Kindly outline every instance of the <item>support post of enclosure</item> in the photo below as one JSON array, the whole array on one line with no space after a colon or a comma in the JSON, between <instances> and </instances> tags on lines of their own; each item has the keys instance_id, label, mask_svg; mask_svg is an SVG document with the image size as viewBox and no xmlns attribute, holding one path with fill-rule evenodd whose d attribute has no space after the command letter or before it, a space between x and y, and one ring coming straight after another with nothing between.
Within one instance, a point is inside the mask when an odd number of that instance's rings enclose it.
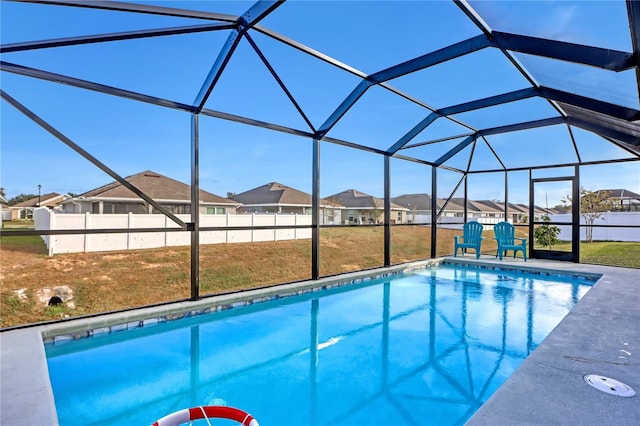
<instances>
[{"instance_id":1,"label":"support post of enclosure","mask_svg":"<svg viewBox=\"0 0 640 426\"><path fill-rule=\"evenodd\" d=\"M384 157L384 266L387 267L391 265L391 231L390 224L391 212L390 189L390 156L386 155Z\"/></svg>"},{"instance_id":2,"label":"support post of enclosure","mask_svg":"<svg viewBox=\"0 0 640 426\"><path fill-rule=\"evenodd\" d=\"M573 202L572 211L572 262L576 263L580 263L580 211L581 207L580 202L580 165L574 165L574 177L572 181L572 198Z\"/></svg>"},{"instance_id":3,"label":"support post of enclosure","mask_svg":"<svg viewBox=\"0 0 640 426\"><path fill-rule=\"evenodd\" d=\"M191 300L198 300L199 298L199 242L199 129L198 114L192 114L191 123L191 222L188 227L191 234L191 268L190 272L191 284Z\"/></svg>"},{"instance_id":4,"label":"support post of enclosure","mask_svg":"<svg viewBox=\"0 0 640 426\"><path fill-rule=\"evenodd\" d=\"M464 200L463 215L463 219L464 223L468 222L468 173L465 173L464 178Z\"/></svg>"},{"instance_id":5,"label":"support post of enclosure","mask_svg":"<svg viewBox=\"0 0 640 426\"><path fill-rule=\"evenodd\" d=\"M437 234L437 227L436 222L437 218L436 214L437 208L437 167L432 165L432 174L431 203L431 255L431 259L436 257L437 240L436 242Z\"/></svg>"},{"instance_id":6,"label":"support post of enclosure","mask_svg":"<svg viewBox=\"0 0 640 426\"><path fill-rule=\"evenodd\" d=\"M533 176L531 167L529 170L529 219L528 221L529 225L528 236L529 234L528 245L529 243L528 251L530 255L530 258L533 258L534 250L534 219L535 215L534 196Z\"/></svg>"},{"instance_id":7,"label":"support post of enclosure","mask_svg":"<svg viewBox=\"0 0 640 426\"><path fill-rule=\"evenodd\" d=\"M508 189L508 173L505 169L504 176L504 201L505 199L504 206L504 215L505 221L508 221L509 204ZM514 219L514 225L516 224Z\"/></svg>"},{"instance_id":8,"label":"support post of enclosure","mask_svg":"<svg viewBox=\"0 0 640 426\"><path fill-rule=\"evenodd\" d=\"M311 250L312 254L311 265L311 278L316 281L320 275L319 267L320 263L320 236L319 232L320 202L320 141L317 139L313 139L312 168L312 246Z\"/></svg>"}]
</instances>

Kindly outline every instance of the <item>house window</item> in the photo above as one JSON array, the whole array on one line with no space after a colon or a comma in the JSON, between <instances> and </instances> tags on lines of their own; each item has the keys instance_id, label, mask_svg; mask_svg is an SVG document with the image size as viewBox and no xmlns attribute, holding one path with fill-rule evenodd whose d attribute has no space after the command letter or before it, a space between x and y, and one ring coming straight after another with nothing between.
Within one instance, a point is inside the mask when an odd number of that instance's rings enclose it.
<instances>
[{"instance_id":1,"label":"house window","mask_svg":"<svg viewBox=\"0 0 640 426\"><path fill-rule=\"evenodd\" d=\"M113 209L114 213L121 214L125 214L129 212L129 205L125 203L114 203Z\"/></svg>"},{"instance_id":2,"label":"house window","mask_svg":"<svg viewBox=\"0 0 640 426\"><path fill-rule=\"evenodd\" d=\"M207 207L206 212L206 214L225 214L226 212L226 208L222 207Z\"/></svg>"},{"instance_id":3,"label":"house window","mask_svg":"<svg viewBox=\"0 0 640 426\"><path fill-rule=\"evenodd\" d=\"M174 214L190 214L191 207L190 204L163 204L162 206L169 211ZM154 215L156 213L161 213L154 207L153 211Z\"/></svg>"},{"instance_id":4,"label":"house window","mask_svg":"<svg viewBox=\"0 0 640 426\"><path fill-rule=\"evenodd\" d=\"M103 205L103 214L112 214L116 213L115 208L115 203L104 202Z\"/></svg>"}]
</instances>

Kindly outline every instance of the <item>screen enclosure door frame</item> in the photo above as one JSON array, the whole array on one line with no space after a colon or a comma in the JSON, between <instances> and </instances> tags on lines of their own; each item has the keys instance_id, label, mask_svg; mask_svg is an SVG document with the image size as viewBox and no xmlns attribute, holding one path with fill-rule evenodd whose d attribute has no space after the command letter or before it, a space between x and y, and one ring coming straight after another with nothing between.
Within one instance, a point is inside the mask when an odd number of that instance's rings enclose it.
<instances>
[{"instance_id":1,"label":"screen enclosure door frame","mask_svg":"<svg viewBox=\"0 0 640 426\"><path fill-rule=\"evenodd\" d=\"M536 259L541 259L565 261L569 261L579 263L580 235L580 219L579 202L580 198L579 183L579 170L576 165L574 176L567 176L530 179L529 206L529 241L529 249L530 257ZM568 220L559 220L546 223L542 221L542 217L536 216L536 201L535 193L536 185L542 186L551 183L561 183L563 182L569 183L571 194L570 216ZM564 250L543 249L539 247L535 247L535 235L534 231L536 227L544 226L544 225L555 226L565 228L570 226L571 238L570 251Z\"/></svg>"}]
</instances>

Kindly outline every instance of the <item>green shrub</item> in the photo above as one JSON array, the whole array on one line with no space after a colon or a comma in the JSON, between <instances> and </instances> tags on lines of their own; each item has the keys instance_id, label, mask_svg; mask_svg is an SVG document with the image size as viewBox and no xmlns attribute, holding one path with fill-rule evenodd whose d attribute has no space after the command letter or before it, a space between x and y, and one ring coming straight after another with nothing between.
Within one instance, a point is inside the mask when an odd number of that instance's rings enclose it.
<instances>
[{"instance_id":1,"label":"green shrub","mask_svg":"<svg viewBox=\"0 0 640 426\"><path fill-rule=\"evenodd\" d=\"M541 220L545 223L537 227L534 231L534 236L535 240L539 245L551 248L554 245L559 243L558 236L560 232L560 228L556 226L549 225L550 220L551 221L549 216L543 216Z\"/></svg>"}]
</instances>

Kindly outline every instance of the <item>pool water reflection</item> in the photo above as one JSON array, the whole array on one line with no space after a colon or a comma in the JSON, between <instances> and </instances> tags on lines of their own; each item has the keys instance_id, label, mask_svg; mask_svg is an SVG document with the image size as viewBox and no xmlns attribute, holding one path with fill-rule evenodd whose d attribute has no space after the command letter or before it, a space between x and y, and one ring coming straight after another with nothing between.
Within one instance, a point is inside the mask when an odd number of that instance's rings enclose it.
<instances>
[{"instance_id":1,"label":"pool water reflection","mask_svg":"<svg viewBox=\"0 0 640 426\"><path fill-rule=\"evenodd\" d=\"M463 424L548 334L594 283L588 279L443 266L361 284L278 300L172 322L47 346L48 363L60 424L126 424L148 424L170 412L194 405L229 404L251 413L263 425L370 425Z\"/></svg>"}]
</instances>

